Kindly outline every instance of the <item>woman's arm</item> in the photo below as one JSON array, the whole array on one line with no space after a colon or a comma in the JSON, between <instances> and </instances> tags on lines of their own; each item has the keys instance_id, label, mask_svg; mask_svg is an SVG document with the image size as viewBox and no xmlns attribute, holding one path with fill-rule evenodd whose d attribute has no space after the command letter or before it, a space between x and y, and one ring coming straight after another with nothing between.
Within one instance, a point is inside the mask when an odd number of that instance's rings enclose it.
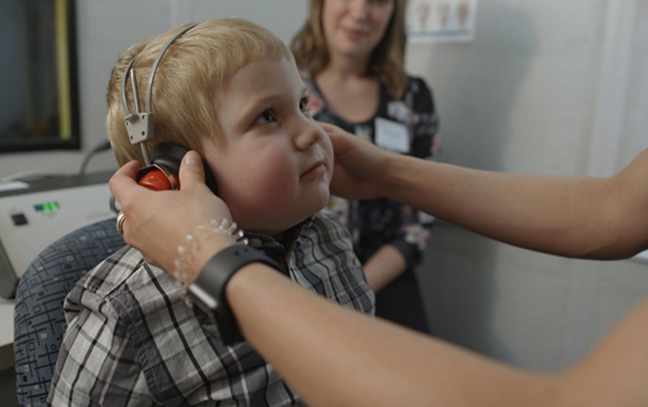
<instances>
[{"instance_id":1,"label":"woman's arm","mask_svg":"<svg viewBox=\"0 0 648 407\"><path fill-rule=\"evenodd\" d=\"M341 307L301 289L284 277L260 265L250 265L236 274L226 288L226 294L244 336L304 400L309 406L391 406L405 405L420 406L547 406L558 407L562 391L562 381L557 377L537 375L510 368L447 343Z\"/></svg>"},{"instance_id":2,"label":"woman's arm","mask_svg":"<svg viewBox=\"0 0 648 407\"><path fill-rule=\"evenodd\" d=\"M392 245L386 244L379 248L363 265L363 269L365 273L369 287L376 293L377 293L403 273L406 270L407 264L405 259L401 252Z\"/></svg>"},{"instance_id":3,"label":"woman's arm","mask_svg":"<svg viewBox=\"0 0 648 407\"><path fill-rule=\"evenodd\" d=\"M591 407L642 406L648 404L648 348L644 345L648 333L648 301L642 304L625 318L583 361L565 372L553 374L537 374L510 367L440 340L408 330L378 318L373 319L325 300L301 288L282 275L260 264L251 264L237 272L226 287L226 295L244 336L265 359L274 366L282 377L310 406L355 406L434 405L472 407L496 406L500 407L535 406L558 407L586 406Z\"/></svg>"},{"instance_id":4,"label":"woman's arm","mask_svg":"<svg viewBox=\"0 0 648 407\"><path fill-rule=\"evenodd\" d=\"M383 196L398 200L437 217L498 240L518 246L563 256L606 259L626 258L648 248L648 184L643 179L648 172L648 150L641 154L620 173L610 178L566 177L514 174L475 170L417 159L387 152L345 133L336 126L322 124L331 136L336 154L336 165L332 189L334 194L353 199L365 199Z\"/></svg>"}]
</instances>

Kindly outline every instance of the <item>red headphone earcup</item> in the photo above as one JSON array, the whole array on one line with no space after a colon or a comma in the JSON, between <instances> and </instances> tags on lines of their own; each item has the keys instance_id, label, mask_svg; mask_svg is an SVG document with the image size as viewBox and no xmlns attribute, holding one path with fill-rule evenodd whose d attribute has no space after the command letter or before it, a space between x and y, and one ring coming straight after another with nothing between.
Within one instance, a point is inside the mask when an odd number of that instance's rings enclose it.
<instances>
[{"instance_id":1,"label":"red headphone earcup","mask_svg":"<svg viewBox=\"0 0 648 407\"><path fill-rule=\"evenodd\" d=\"M166 176L162 171L158 170L151 170L144 175L138 182L138 184L147 188L155 191L172 190L171 184ZM180 184L177 176L173 174L170 175L174 178L179 189Z\"/></svg>"}]
</instances>

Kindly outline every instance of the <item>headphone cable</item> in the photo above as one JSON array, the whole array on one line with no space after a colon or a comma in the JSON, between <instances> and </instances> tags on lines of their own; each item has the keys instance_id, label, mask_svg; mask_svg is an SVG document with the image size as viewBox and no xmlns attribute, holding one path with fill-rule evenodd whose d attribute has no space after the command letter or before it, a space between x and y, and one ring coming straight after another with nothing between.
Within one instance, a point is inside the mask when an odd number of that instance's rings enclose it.
<instances>
[{"instance_id":1,"label":"headphone cable","mask_svg":"<svg viewBox=\"0 0 648 407\"><path fill-rule=\"evenodd\" d=\"M85 174L87 166L92 157L96 154L107 150L111 148L111 146L110 141L103 141L87 154L80 168L79 173L81 175Z\"/></svg>"}]
</instances>

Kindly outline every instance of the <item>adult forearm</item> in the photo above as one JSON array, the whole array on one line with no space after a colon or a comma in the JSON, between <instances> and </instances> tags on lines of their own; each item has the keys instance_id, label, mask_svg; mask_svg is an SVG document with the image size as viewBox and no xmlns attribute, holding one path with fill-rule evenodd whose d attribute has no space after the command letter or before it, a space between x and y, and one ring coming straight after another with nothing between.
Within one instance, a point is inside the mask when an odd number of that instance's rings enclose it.
<instances>
[{"instance_id":1,"label":"adult forearm","mask_svg":"<svg viewBox=\"0 0 648 407\"><path fill-rule=\"evenodd\" d=\"M648 335L648 298L644 300L622 318L603 338L584 359L561 378L563 386L569 389L568 393L570 401L569 406L648 406L648 388L645 384L648 379L648 349L645 345L645 339Z\"/></svg>"},{"instance_id":2,"label":"adult forearm","mask_svg":"<svg viewBox=\"0 0 648 407\"><path fill-rule=\"evenodd\" d=\"M366 276L369 287L376 293L394 280L406 270L407 266L406 260L398 249L391 245L382 245L382 247L362 265Z\"/></svg>"},{"instance_id":3,"label":"adult forearm","mask_svg":"<svg viewBox=\"0 0 648 407\"><path fill-rule=\"evenodd\" d=\"M413 206L437 217L495 239L526 248L569 257L602 258L621 258L630 256L646 246L646 231L640 227L646 224L647 216L630 215L623 204L624 189L619 181L619 176L611 178L563 177L503 173L475 170L444 164L420 160L398 155L389 155L386 169L383 173L382 194Z\"/></svg>"},{"instance_id":4,"label":"adult forearm","mask_svg":"<svg viewBox=\"0 0 648 407\"><path fill-rule=\"evenodd\" d=\"M509 368L436 339L400 328L393 324L345 309L299 287L284 277L260 265L250 265L237 273L228 284L226 294L244 336L310 406L355 406L433 405L454 406L555 406L560 394L559 382L554 378L530 374Z\"/></svg>"}]
</instances>

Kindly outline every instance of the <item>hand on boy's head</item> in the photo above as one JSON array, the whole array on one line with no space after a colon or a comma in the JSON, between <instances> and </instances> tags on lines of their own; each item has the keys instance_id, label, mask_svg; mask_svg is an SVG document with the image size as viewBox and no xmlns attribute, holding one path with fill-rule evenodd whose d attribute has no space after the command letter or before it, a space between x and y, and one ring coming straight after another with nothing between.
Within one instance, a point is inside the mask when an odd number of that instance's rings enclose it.
<instances>
[{"instance_id":1,"label":"hand on boy's head","mask_svg":"<svg viewBox=\"0 0 648 407\"><path fill-rule=\"evenodd\" d=\"M207 226L211 219L220 220L227 217L231 222L230 211L223 201L212 193L204 183L204 173L200 156L194 150L183 157L179 174L182 191L152 191L139 185L135 181L140 164L134 161L126 164L115 173L109 183L111 191L119 203L126 218L123 225L125 243L141 251L147 262L157 266L170 273L174 273L174 261L177 256L177 249L187 234L195 234L197 225L201 224Z\"/></svg>"},{"instance_id":2,"label":"hand on boy's head","mask_svg":"<svg viewBox=\"0 0 648 407\"><path fill-rule=\"evenodd\" d=\"M349 199L370 199L380 197L380 180L385 167L386 157L390 154L374 145L351 134L334 125L318 122L329 135L333 146L335 157L335 164L331 186L331 194Z\"/></svg>"}]
</instances>

